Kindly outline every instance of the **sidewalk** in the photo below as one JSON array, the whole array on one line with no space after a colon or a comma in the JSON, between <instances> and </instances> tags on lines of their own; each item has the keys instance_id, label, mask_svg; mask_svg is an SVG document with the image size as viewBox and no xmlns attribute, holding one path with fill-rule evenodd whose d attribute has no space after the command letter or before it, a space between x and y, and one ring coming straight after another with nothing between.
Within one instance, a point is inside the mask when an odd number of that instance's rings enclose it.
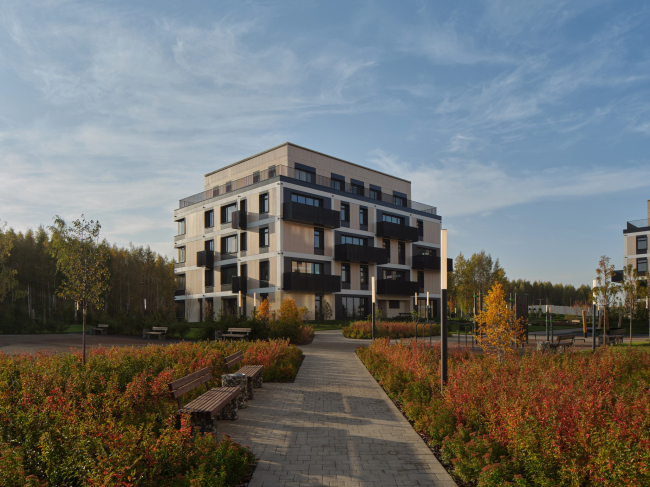
<instances>
[{"instance_id":1,"label":"sidewalk","mask_svg":"<svg viewBox=\"0 0 650 487\"><path fill-rule=\"evenodd\" d=\"M372 377L355 354L356 347L370 343L366 340L351 340L343 338L339 330L318 332L313 343L303 347L305 359L294 383L270 383L255 391L255 397L246 409L239 411L239 419L235 421L219 421L218 432L228 434L236 441L249 446L260 460L249 487L294 486L453 486L457 486L422 440Z\"/></svg>"}]
</instances>

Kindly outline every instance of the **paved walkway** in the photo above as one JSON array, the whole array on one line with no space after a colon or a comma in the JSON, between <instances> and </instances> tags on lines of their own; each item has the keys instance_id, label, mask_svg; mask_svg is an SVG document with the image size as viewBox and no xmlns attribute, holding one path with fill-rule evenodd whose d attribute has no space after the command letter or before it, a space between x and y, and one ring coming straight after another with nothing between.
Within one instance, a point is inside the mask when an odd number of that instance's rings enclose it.
<instances>
[{"instance_id":1,"label":"paved walkway","mask_svg":"<svg viewBox=\"0 0 650 487\"><path fill-rule=\"evenodd\" d=\"M452 479L356 356L355 349L369 341L344 339L339 331L317 332L313 344L303 347L305 359L294 383L270 383L255 391L255 397L246 409L239 411L239 419L235 421L219 421L218 431L229 435L236 441L249 446L260 460L249 487L291 486L457 486Z\"/></svg>"}]
</instances>

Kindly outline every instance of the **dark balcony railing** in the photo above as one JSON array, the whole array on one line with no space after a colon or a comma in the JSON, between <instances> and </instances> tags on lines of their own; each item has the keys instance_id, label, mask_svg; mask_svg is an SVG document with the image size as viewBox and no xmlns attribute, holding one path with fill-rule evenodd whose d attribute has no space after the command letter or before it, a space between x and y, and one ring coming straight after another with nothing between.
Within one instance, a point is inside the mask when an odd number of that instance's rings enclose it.
<instances>
[{"instance_id":1,"label":"dark balcony railing","mask_svg":"<svg viewBox=\"0 0 650 487\"><path fill-rule=\"evenodd\" d=\"M336 228L340 227L340 213L337 211L294 202L285 202L283 205L283 219L287 221L291 221L329 228Z\"/></svg>"},{"instance_id":2,"label":"dark balcony railing","mask_svg":"<svg viewBox=\"0 0 650 487\"><path fill-rule=\"evenodd\" d=\"M242 294L246 294L248 290L248 281L247 277L241 276L236 276L232 278L232 293L238 294L241 290Z\"/></svg>"},{"instance_id":3,"label":"dark balcony railing","mask_svg":"<svg viewBox=\"0 0 650 487\"><path fill-rule=\"evenodd\" d=\"M236 211L232 215L232 228L236 229L247 230L247 212L241 209Z\"/></svg>"},{"instance_id":4,"label":"dark balcony railing","mask_svg":"<svg viewBox=\"0 0 650 487\"><path fill-rule=\"evenodd\" d=\"M376 223L376 235L380 237L390 238L409 241L418 241L418 228L405 225L402 225L390 222L381 221Z\"/></svg>"},{"instance_id":5,"label":"dark balcony railing","mask_svg":"<svg viewBox=\"0 0 650 487\"><path fill-rule=\"evenodd\" d=\"M335 246L335 260L339 261L358 262L364 262L380 264L386 264L388 261L388 254L386 249L377 247L351 244L339 244Z\"/></svg>"},{"instance_id":6,"label":"dark balcony railing","mask_svg":"<svg viewBox=\"0 0 650 487\"><path fill-rule=\"evenodd\" d=\"M174 292L174 296L185 296L186 290L184 289L176 289Z\"/></svg>"},{"instance_id":7,"label":"dark balcony railing","mask_svg":"<svg viewBox=\"0 0 650 487\"><path fill-rule=\"evenodd\" d=\"M377 294L404 295L412 296L417 292L419 292L419 283L416 281L408 281L392 279L377 279Z\"/></svg>"},{"instance_id":8,"label":"dark balcony railing","mask_svg":"<svg viewBox=\"0 0 650 487\"><path fill-rule=\"evenodd\" d=\"M277 165L253 175L247 176L188 197L179 201L179 208L184 208L221 195L237 191L251 185L277 177L282 176L296 179L295 169L284 165ZM370 188L361 188L350 183L346 183L336 190L374 200L399 208L410 209L436 215L438 210L434 207L406 199L398 198L389 193L372 194L376 197L371 199ZM324 187L330 190L334 189L331 178L320 175L314 175L311 183L317 186Z\"/></svg>"},{"instance_id":9,"label":"dark balcony railing","mask_svg":"<svg viewBox=\"0 0 650 487\"><path fill-rule=\"evenodd\" d=\"M214 267L214 262L217 260L215 251L208 251L205 250L197 252L197 267L203 267L210 268Z\"/></svg>"},{"instance_id":10,"label":"dark balcony railing","mask_svg":"<svg viewBox=\"0 0 650 487\"><path fill-rule=\"evenodd\" d=\"M285 272L283 275L283 290L327 293L337 292L341 292L341 276L337 275L314 274L304 273Z\"/></svg>"},{"instance_id":11,"label":"dark balcony railing","mask_svg":"<svg viewBox=\"0 0 650 487\"><path fill-rule=\"evenodd\" d=\"M412 268L419 270L441 270L441 259L439 256L427 255L414 255L412 258Z\"/></svg>"}]
</instances>

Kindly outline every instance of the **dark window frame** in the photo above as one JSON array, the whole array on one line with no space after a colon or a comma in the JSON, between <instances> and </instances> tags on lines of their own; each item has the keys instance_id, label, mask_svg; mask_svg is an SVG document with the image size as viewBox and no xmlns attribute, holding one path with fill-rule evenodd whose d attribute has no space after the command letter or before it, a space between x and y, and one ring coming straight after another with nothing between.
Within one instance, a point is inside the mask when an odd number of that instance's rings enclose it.
<instances>
[{"instance_id":1,"label":"dark window frame","mask_svg":"<svg viewBox=\"0 0 650 487\"><path fill-rule=\"evenodd\" d=\"M261 214L265 214L269 213L269 193L267 192L265 193L261 193L259 196L259 213Z\"/></svg>"},{"instance_id":2,"label":"dark window frame","mask_svg":"<svg viewBox=\"0 0 650 487\"><path fill-rule=\"evenodd\" d=\"M267 287L270 280L270 260L259 260L259 278L261 287ZM265 281L267 285L265 286L262 285Z\"/></svg>"},{"instance_id":3,"label":"dark window frame","mask_svg":"<svg viewBox=\"0 0 650 487\"><path fill-rule=\"evenodd\" d=\"M214 228L214 209L209 209L211 210L206 210L204 213L204 228Z\"/></svg>"},{"instance_id":4,"label":"dark window frame","mask_svg":"<svg viewBox=\"0 0 650 487\"><path fill-rule=\"evenodd\" d=\"M221 236L221 254L232 255L237 253L237 235L236 234L234 235ZM229 246L228 243L232 240L230 239L234 239L235 244L234 245L234 251L228 251Z\"/></svg>"},{"instance_id":5,"label":"dark window frame","mask_svg":"<svg viewBox=\"0 0 650 487\"><path fill-rule=\"evenodd\" d=\"M351 223L350 222L350 204L345 202L341 202L340 218L341 222Z\"/></svg>"},{"instance_id":6,"label":"dark window frame","mask_svg":"<svg viewBox=\"0 0 650 487\"><path fill-rule=\"evenodd\" d=\"M398 300L389 300L389 309L400 309L400 301Z\"/></svg>"},{"instance_id":7,"label":"dark window frame","mask_svg":"<svg viewBox=\"0 0 650 487\"><path fill-rule=\"evenodd\" d=\"M266 248L270 247L270 230L268 226L264 226L259 228L259 247L262 248Z\"/></svg>"},{"instance_id":8,"label":"dark window frame","mask_svg":"<svg viewBox=\"0 0 650 487\"><path fill-rule=\"evenodd\" d=\"M232 223L232 217L233 213L237 211L237 202L233 202L225 205L222 205L220 209L221 223L222 224Z\"/></svg>"},{"instance_id":9,"label":"dark window frame","mask_svg":"<svg viewBox=\"0 0 650 487\"><path fill-rule=\"evenodd\" d=\"M636 239L636 253L639 254L643 254L648 253L648 239L647 235L643 235L641 236L637 236ZM644 243L644 246L640 246L639 243Z\"/></svg>"},{"instance_id":10,"label":"dark window frame","mask_svg":"<svg viewBox=\"0 0 650 487\"><path fill-rule=\"evenodd\" d=\"M368 208L362 207L360 207L359 218L359 222L360 226L368 226Z\"/></svg>"},{"instance_id":11,"label":"dark window frame","mask_svg":"<svg viewBox=\"0 0 650 487\"><path fill-rule=\"evenodd\" d=\"M350 284L351 280L351 267L350 263L342 263L341 266L341 282L346 284Z\"/></svg>"}]
</instances>

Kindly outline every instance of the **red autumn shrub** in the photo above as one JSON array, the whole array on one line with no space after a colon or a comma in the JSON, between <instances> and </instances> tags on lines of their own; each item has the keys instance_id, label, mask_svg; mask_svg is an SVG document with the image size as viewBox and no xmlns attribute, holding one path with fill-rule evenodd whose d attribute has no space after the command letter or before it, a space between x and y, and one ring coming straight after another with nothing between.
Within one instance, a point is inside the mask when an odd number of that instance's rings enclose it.
<instances>
[{"instance_id":1,"label":"red autumn shrub","mask_svg":"<svg viewBox=\"0 0 650 487\"><path fill-rule=\"evenodd\" d=\"M386 337L394 339L414 337L416 332L416 327L415 323L394 322L376 322L375 327L375 337L383 338ZM371 321L356 321L345 327L342 330L343 335L347 338L367 339L372 338ZM418 336L440 336L440 324L417 324L417 330Z\"/></svg>"}]
</instances>

